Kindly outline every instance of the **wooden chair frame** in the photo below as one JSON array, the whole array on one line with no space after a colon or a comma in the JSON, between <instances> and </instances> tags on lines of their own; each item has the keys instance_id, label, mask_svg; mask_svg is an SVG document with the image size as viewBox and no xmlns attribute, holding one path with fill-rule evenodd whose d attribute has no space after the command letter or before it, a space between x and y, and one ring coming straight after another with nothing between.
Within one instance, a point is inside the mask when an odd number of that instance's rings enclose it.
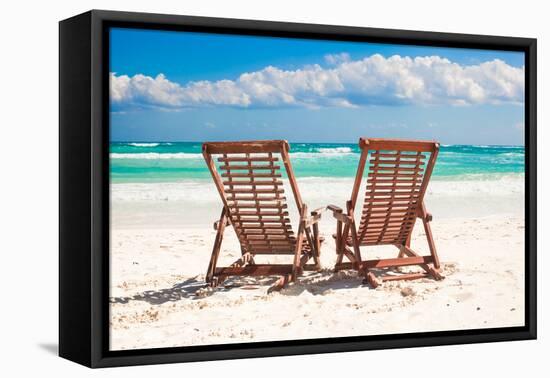
<instances>
[{"instance_id":1,"label":"wooden chair frame","mask_svg":"<svg viewBox=\"0 0 550 378\"><path fill-rule=\"evenodd\" d=\"M368 139L360 138L361 155L350 200L346 204L346 213L339 206L331 205L327 207L333 214L337 221L335 238L337 258L334 270L355 269L365 276L364 282L376 287L383 281L402 279L416 279L430 276L437 280L443 279L439 271L440 265L430 225L433 216L427 212L424 202L424 197L435 163L439 149L439 143L430 141L395 140L389 139ZM400 250L396 258L362 260L360 246L394 245ZM410 247L412 233L417 217L422 220L430 252L430 256L421 256ZM375 268L386 268L418 265L425 271L418 273L384 275L378 278L369 270ZM366 192L360 224L356 226L354 213L366 165L369 165ZM426 154L430 155L428 163L424 162ZM350 262L343 262L345 256ZM367 162L370 153L371 160Z\"/></svg>"},{"instance_id":2,"label":"wooden chair frame","mask_svg":"<svg viewBox=\"0 0 550 378\"><path fill-rule=\"evenodd\" d=\"M320 270L320 250L322 239L319 234L318 222L321 217L322 208L307 214L307 207L302 201L289 157L289 143L283 140L263 141L219 142L204 143L202 147L203 155L222 201L223 206L219 220L214 223L214 228L217 232L206 276L207 283L214 287L230 276L259 276L280 275L281 277L270 290L277 290L294 280L305 270ZM241 245L241 257L228 267L218 267L217 263L221 248L224 232L227 226L233 226ZM286 199L281 178L280 167L274 164L280 160L277 154L281 157L300 216L298 229L295 237L288 216ZM281 254L294 255L293 264L256 264L253 258L257 255L278 255ZM216 160L222 164L218 167L225 173L219 173L213 155L221 155ZM314 264L307 264L310 259L314 260Z\"/></svg>"}]
</instances>

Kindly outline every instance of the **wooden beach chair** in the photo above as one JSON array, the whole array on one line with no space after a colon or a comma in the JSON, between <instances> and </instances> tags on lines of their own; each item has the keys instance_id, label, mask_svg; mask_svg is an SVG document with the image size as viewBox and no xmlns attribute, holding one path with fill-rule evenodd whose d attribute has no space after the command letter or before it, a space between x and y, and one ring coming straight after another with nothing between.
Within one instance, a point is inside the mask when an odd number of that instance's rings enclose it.
<instances>
[{"instance_id":1,"label":"wooden beach chair","mask_svg":"<svg viewBox=\"0 0 550 378\"><path fill-rule=\"evenodd\" d=\"M346 202L346 212L334 205L327 206L337 220L336 245L337 258L335 270L348 269L355 269L365 276L364 283L368 283L373 287L377 287L382 281L400 279L414 279L430 276L437 280L443 278L438 271L440 265L430 225L432 217L426 210L424 203L425 192L437 158L439 147L438 142L382 139L361 139L359 143L361 154L350 201ZM397 257L393 258L364 260L361 255L360 246L395 245L399 250ZM429 256L421 256L410 247L411 237L417 218L420 218L423 224L430 252ZM373 274L372 269L393 268L418 264L424 271L417 273L401 273L385 274L378 278ZM356 227L355 209L359 194L363 176L366 170L367 174L365 195L359 219L359 225ZM345 256L349 261L343 262Z\"/></svg>"},{"instance_id":2,"label":"wooden beach chair","mask_svg":"<svg viewBox=\"0 0 550 378\"><path fill-rule=\"evenodd\" d=\"M287 282L292 281L305 270L320 270L320 246L322 239L319 235L318 222L321 215L321 211L314 211L309 215L300 195L289 157L289 144L283 140L270 140L268 141L224 142L204 143L202 147L203 154L223 204L219 221L214 223L214 228L217 232L205 280L212 286L216 286L229 276L264 276L277 275L282 276L270 290L282 288ZM217 263L224 233L227 226L232 226L240 243L241 257L229 267L218 267ZM293 232L289 217L288 208L283 186L281 164L286 172L293 196L299 212L299 223L297 233ZM292 264L256 264L255 257L259 255L293 255ZM313 259L313 264L308 264L309 259Z\"/></svg>"}]
</instances>

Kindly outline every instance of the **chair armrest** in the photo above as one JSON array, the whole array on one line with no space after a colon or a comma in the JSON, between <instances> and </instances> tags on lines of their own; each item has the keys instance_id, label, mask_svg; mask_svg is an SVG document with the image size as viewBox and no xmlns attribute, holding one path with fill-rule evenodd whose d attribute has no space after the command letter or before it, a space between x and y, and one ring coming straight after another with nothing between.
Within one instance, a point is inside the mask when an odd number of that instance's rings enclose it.
<instances>
[{"instance_id":1,"label":"chair armrest","mask_svg":"<svg viewBox=\"0 0 550 378\"><path fill-rule=\"evenodd\" d=\"M343 210L339 207L335 205L329 205L328 204L327 209L332 211L333 215L337 220L342 222L348 224L352 221L351 217L348 215L343 213Z\"/></svg>"},{"instance_id":2,"label":"chair armrest","mask_svg":"<svg viewBox=\"0 0 550 378\"><path fill-rule=\"evenodd\" d=\"M323 212L327 210L327 208L325 207L321 207L311 211L310 216L306 216L305 221L305 226L306 228L311 226L319 222L321 218Z\"/></svg>"},{"instance_id":3,"label":"chair armrest","mask_svg":"<svg viewBox=\"0 0 550 378\"><path fill-rule=\"evenodd\" d=\"M431 222L433 218L432 214L427 211L424 203L422 203L422 204L418 209L417 217L422 219L427 222Z\"/></svg>"},{"instance_id":4,"label":"chair armrest","mask_svg":"<svg viewBox=\"0 0 550 378\"><path fill-rule=\"evenodd\" d=\"M213 227L217 232L219 225L220 221L218 220L213 223ZM225 226L229 225L229 221L227 218L225 221Z\"/></svg>"},{"instance_id":5,"label":"chair armrest","mask_svg":"<svg viewBox=\"0 0 550 378\"><path fill-rule=\"evenodd\" d=\"M333 213L336 212L341 213L343 212L342 208L339 207L335 205L329 205L328 204L327 209L332 211Z\"/></svg>"},{"instance_id":6,"label":"chair armrest","mask_svg":"<svg viewBox=\"0 0 550 378\"><path fill-rule=\"evenodd\" d=\"M423 221L430 222L432 221L433 217L431 213L427 213L423 214L418 214L417 217L418 218L422 219Z\"/></svg>"},{"instance_id":7,"label":"chair armrest","mask_svg":"<svg viewBox=\"0 0 550 378\"><path fill-rule=\"evenodd\" d=\"M320 214L327 210L327 207L325 206L318 208L312 211L311 210L311 214L312 216Z\"/></svg>"}]
</instances>

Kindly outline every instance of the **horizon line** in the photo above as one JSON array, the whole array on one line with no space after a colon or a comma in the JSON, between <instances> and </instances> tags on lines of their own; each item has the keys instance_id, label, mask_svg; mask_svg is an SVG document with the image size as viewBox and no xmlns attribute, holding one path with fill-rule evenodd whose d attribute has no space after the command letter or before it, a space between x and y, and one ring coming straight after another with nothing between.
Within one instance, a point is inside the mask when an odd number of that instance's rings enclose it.
<instances>
[{"instance_id":1,"label":"horizon line","mask_svg":"<svg viewBox=\"0 0 550 378\"><path fill-rule=\"evenodd\" d=\"M155 143L196 143L219 142L237 142L242 141L265 140L287 140L285 139L241 139L239 140L217 140L197 141L171 140L112 140L108 143ZM490 146L519 147L525 147L525 144L490 144L486 143L482 144L449 143L438 142L437 140L430 140L439 143L442 146ZM293 144L358 144L358 142L328 142L294 141L287 141L288 143ZM379 138L382 139L393 139L391 138ZM412 140L422 140L420 139L409 139ZM421 139L424 140L429 140L431 139Z\"/></svg>"}]
</instances>

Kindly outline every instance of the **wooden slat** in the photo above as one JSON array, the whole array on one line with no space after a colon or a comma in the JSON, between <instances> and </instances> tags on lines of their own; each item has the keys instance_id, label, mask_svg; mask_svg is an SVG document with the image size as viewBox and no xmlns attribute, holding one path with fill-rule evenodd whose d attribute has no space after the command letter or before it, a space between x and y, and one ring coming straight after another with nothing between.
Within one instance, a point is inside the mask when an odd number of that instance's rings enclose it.
<instances>
[{"instance_id":1,"label":"wooden slat","mask_svg":"<svg viewBox=\"0 0 550 378\"><path fill-rule=\"evenodd\" d=\"M224 185L243 186L266 186L283 185L282 181L277 180L269 181L246 181L242 180L244 181L224 181L223 183Z\"/></svg>"},{"instance_id":2,"label":"wooden slat","mask_svg":"<svg viewBox=\"0 0 550 378\"><path fill-rule=\"evenodd\" d=\"M420 187L411 186L407 188L401 187L397 187L392 188L391 186L379 186L372 188L367 188L365 195L369 196L377 194L382 195L391 195L393 194L405 196L410 195L420 195Z\"/></svg>"},{"instance_id":3,"label":"wooden slat","mask_svg":"<svg viewBox=\"0 0 550 378\"><path fill-rule=\"evenodd\" d=\"M398 216L384 217L372 218L368 219L368 222L365 221L365 227L372 227L378 225L401 224L410 222L412 224L414 220L414 216ZM364 229L363 223L360 228Z\"/></svg>"},{"instance_id":4,"label":"wooden slat","mask_svg":"<svg viewBox=\"0 0 550 378\"><path fill-rule=\"evenodd\" d=\"M288 264L256 264L252 265L248 265L243 267L235 267L215 268L215 274L220 276L243 275L260 276L275 275L290 274L292 271L292 265Z\"/></svg>"},{"instance_id":5,"label":"wooden slat","mask_svg":"<svg viewBox=\"0 0 550 378\"><path fill-rule=\"evenodd\" d=\"M423 174L417 174L416 172L406 171L407 172L397 173L368 173L368 177L390 177L401 178L406 177L404 178L411 177L415 177L422 178Z\"/></svg>"},{"instance_id":6,"label":"wooden slat","mask_svg":"<svg viewBox=\"0 0 550 378\"><path fill-rule=\"evenodd\" d=\"M416 215L416 209L411 209L407 207L402 209L389 209L391 210L385 209L378 209L363 211L361 217L361 218L365 218L369 217L375 219L395 217L402 217L408 215Z\"/></svg>"},{"instance_id":7,"label":"wooden slat","mask_svg":"<svg viewBox=\"0 0 550 378\"><path fill-rule=\"evenodd\" d=\"M383 159L376 157L374 158L368 159L371 164L380 166L381 165L396 165L400 166L405 165L409 166L410 165L419 167L424 165L423 161L419 159L410 159L394 158L396 159L388 158Z\"/></svg>"},{"instance_id":8,"label":"wooden slat","mask_svg":"<svg viewBox=\"0 0 550 378\"><path fill-rule=\"evenodd\" d=\"M431 276L427 273L423 272L419 273L409 273L405 274L387 275L381 277L382 281L406 280L410 280L428 277Z\"/></svg>"},{"instance_id":9,"label":"wooden slat","mask_svg":"<svg viewBox=\"0 0 550 378\"><path fill-rule=\"evenodd\" d=\"M279 217L288 216L288 212L286 211L279 212L277 211L261 211L263 210L257 211L241 211L238 209L234 210L229 214L232 216L238 216L236 215L243 216L269 216L273 217L277 216Z\"/></svg>"},{"instance_id":10,"label":"wooden slat","mask_svg":"<svg viewBox=\"0 0 550 378\"><path fill-rule=\"evenodd\" d=\"M229 188L226 188L224 192L232 194L238 193L245 194L253 194L258 193L256 194L273 193L284 193L284 189L274 188L238 188L233 189Z\"/></svg>"},{"instance_id":11,"label":"wooden slat","mask_svg":"<svg viewBox=\"0 0 550 378\"><path fill-rule=\"evenodd\" d=\"M415 157L413 158L398 156L394 158L381 158L376 156L369 159L369 162L374 165L381 165L385 164L398 165L410 165L422 167L425 163L423 160Z\"/></svg>"},{"instance_id":12,"label":"wooden slat","mask_svg":"<svg viewBox=\"0 0 550 378\"><path fill-rule=\"evenodd\" d=\"M247 243L252 247L254 251L264 248L265 249L292 250L294 249L295 245L295 241L285 240L266 240L256 239L258 240L251 239L247 239Z\"/></svg>"},{"instance_id":13,"label":"wooden slat","mask_svg":"<svg viewBox=\"0 0 550 378\"><path fill-rule=\"evenodd\" d=\"M239 209L285 209L288 207L287 204L280 202L282 203L249 203L251 202L245 203L240 202L236 204L234 203L229 203L229 208L238 210Z\"/></svg>"},{"instance_id":14,"label":"wooden slat","mask_svg":"<svg viewBox=\"0 0 550 378\"><path fill-rule=\"evenodd\" d=\"M222 177L241 178L281 178L283 174L275 173L226 173L222 173L221 175Z\"/></svg>"},{"instance_id":15,"label":"wooden slat","mask_svg":"<svg viewBox=\"0 0 550 378\"><path fill-rule=\"evenodd\" d=\"M294 251L295 247L294 245L279 245L259 244L248 244L242 248L254 255L259 254L275 254L292 255Z\"/></svg>"},{"instance_id":16,"label":"wooden slat","mask_svg":"<svg viewBox=\"0 0 550 378\"><path fill-rule=\"evenodd\" d=\"M419 256L415 257L395 258L362 261L359 266L363 269L382 268L387 267L404 266L426 264L431 263L433 259L431 256Z\"/></svg>"},{"instance_id":17,"label":"wooden slat","mask_svg":"<svg viewBox=\"0 0 550 378\"><path fill-rule=\"evenodd\" d=\"M253 254L257 251L280 251L278 250L290 251L295 248L295 243L281 241L257 240L248 240L247 242Z\"/></svg>"},{"instance_id":18,"label":"wooden slat","mask_svg":"<svg viewBox=\"0 0 550 378\"><path fill-rule=\"evenodd\" d=\"M374 171L381 171L385 172L389 171L394 172L401 172L399 171L406 172L423 171L422 167L418 166L419 167L405 167L398 165L395 165L391 166L378 166L370 168Z\"/></svg>"},{"instance_id":19,"label":"wooden slat","mask_svg":"<svg viewBox=\"0 0 550 378\"><path fill-rule=\"evenodd\" d=\"M399 151L395 153L387 153L375 151L371 153L372 158L373 157L394 158L400 157L401 158L408 158L406 159L412 158L417 159L417 158L421 160L426 158L426 156L422 154L408 153L404 153L400 151Z\"/></svg>"},{"instance_id":20,"label":"wooden slat","mask_svg":"<svg viewBox=\"0 0 550 378\"><path fill-rule=\"evenodd\" d=\"M413 220L414 220L411 216L411 218L404 221L400 219L398 220L390 220L386 222L385 220L379 220L381 221L375 220L367 222L366 222L359 227L359 230L364 230L366 226L367 229L372 227L393 226L400 226L404 224L410 225L414 225Z\"/></svg>"},{"instance_id":21,"label":"wooden slat","mask_svg":"<svg viewBox=\"0 0 550 378\"><path fill-rule=\"evenodd\" d=\"M272 201L285 201L286 203L286 197L282 196L238 196L232 195L228 197L228 201L230 202L237 201L255 201L260 202L267 201L265 202Z\"/></svg>"},{"instance_id":22,"label":"wooden slat","mask_svg":"<svg viewBox=\"0 0 550 378\"><path fill-rule=\"evenodd\" d=\"M249 141L227 142L208 142L203 144L203 149L206 153L213 154L231 154L254 153L266 153L270 152L275 153L279 153L289 144L283 140L268 140L266 141Z\"/></svg>"},{"instance_id":23,"label":"wooden slat","mask_svg":"<svg viewBox=\"0 0 550 378\"><path fill-rule=\"evenodd\" d=\"M248 235L284 235L289 236L293 235L293 231L288 229L280 228L282 229L272 229L256 228L252 229L244 227L241 230L243 234Z\"/></svg>"},{"instance_id":24,"label":"wooden slat","mask_svg":"<svg viewBox=\"0 0 550 378\"><path fill-rule=\"evenodd\" d=\"M376 235L374 234L378 234L384 230L387 230L387 232L400 231L402 231L400 230L406 231L412 228L412 226L411 225L407 225L405 226L389 226L386 228L380 226L376 227L372 227L368 226L365 232L365 235L371 234Z\"/></svg>"},{"instance_id":25,"label":"wooden slat","mask_svg":"<svg viewBox=\"0 0 550 378\"><path fill-rule=\"evenodd\" d=\"M288 239L289 241L287 233L272 234L274 233L264 234L252 233L254 234L247 234L247 239L250 240L275 240L279 241L282 240L287 241Z\"/></svg>"},{"instance_id":26,"label":"wooden slat","mask_svg":"<svg viewBox=\"0 0 550 378\"><path fill-rule=\"evenodd\" d=\"M371 223L384 222L382 223L395 222L401 222L405 219L416 219L416 210L412 209L405 212L391 212L373 213L369 213L363 212L360 217L361 222L367 220Z\"/></svg>"},{"instance_id":27,"label":"wooden slat","mask_svg":"<svg viewBox=\"0 0 550 378\"><path fill-rule=\"evenodd\" d=\"M393 209L400 209L404 208L407 209L416 202L406 202L400 201L402 202L394 201L396 202L388 201L383 201L386 203L382 203L376 202L366 204L363 209L363 212L367 212L371 209L383 209L391 211Z\"/></svg>"},{"instance_id":28,"label":"wooden slat","mask_svg":"<svg viewBox=\"0 0 550 378\"><path fill-rule=\"evenodd\" d=\"M408 181L407 183L394 183L390 181L382 181L384 182L376 181L368 181L366 188L368 190L375 189L391 189L392 191L405 190L414 190L420 187L417 183ZM237 181L232 183L238 183Z\"/></svg>"},{"instance_id":29,"label":"wooden slat","mask_svg":"<svg viewBox=\"0 0 550 378\"><path fill-rule=\"evenodd\" d=\"M270 162L274 162L279 161L279 158L275 157L269 157L267 156L263 157L257 156L253 156L251 157L226 157L228 158L221 157L216 160L219 162Z\"/></svg>"},{"instance_id":30,"label":"wooden slat","mask_svg":"<svg viewBox=\"0 0 550 378\"><path fill-rule=\"evenodd\" d=\"M383 232L383 229L382 231L375 233L366 233L362 238L363 240L372 239L384 239L395 238L403 236L407 236L408 232L406 230L400 231L393 230L391 231L387 231Z\"/></svg>"},{"instance_id":31,"label":"wooden slat","mask_svg":"<svg viewBox=\"0 0 550 378\"><path fill-rule=\"evenodd\" d=\"M290 220L287 218L263 218L259 219L259 217L251 217L249 216L245 218L235 219L231 219L231 222L236 225L240 224L251 223L257 224L261 222L262 223L290 223ZM248 227L243 225L242 227Z\"/></svg>"},{"instance_id":32,"label":"wooden slat","mask_svg":"<svg viewBox=\"0 0 550 378\"><path fill-rule=\"evenodd\" d=\"M374 192L370 193L370 192L365 194L368 201L385 201L393 199L398 200L418 199L419 190L416 194L415 192L412 198L408 193L390 192Z\"/></svg>"},{"instance_id":33,"label":"wooden slat","mask_svg":"<svg viewBox=\"0 0 550 378\"><path fill-rule=\"evenodd\" d=\"M243 164L241 165L224 165L220 166L220 169L222 169L226 171L239 170L279 170L281 166L271 165L247 165Z\"/></svg>"},{"instance_id":34,"label":"wooden slat","mask_svg":"<svg viewBox=\"0 0 550 378\"><path fill-rule=\"evenodd\" d=\"M289 230L288 232L292 233L291 226L292 225L286 224L282 225L282 224L278 225L266 224L262 225L245 225L241 226L243 230L247 231L246 232L254 230L264 231L279 230L283 231L285 230Z\"/></svg>"},{"instance_id":35,"label":"wooden slat","mask_svg":"<svg viewBox=\"0 0 550 378\"><path fill-rule=\"evenodd\" d=\"M360 148L367 148L370 150L383 150L381 151L390 150L410 151L419 152L432 152L438 147L438 143L434 141L429 141L390 139L369 138L368 140L364 139L360 140Z\"/></svg>"},{"instance_id":36,"label":"wooden slat","mask_svg":"<svg viewBox=\"0 0 550 378\"><path fill-rule=\"evenodd\" d=\"M403 240L407 237L407 233L389 233L385 234L379 233L376 235L366 235L364 236L360 239L361 243L378 242L390 242L394 243L398 240Z\"/></svg>"},{"instance_id":37,"label":"wooden slat","mask_svg":"<svg viewBox=\"0 0 550 378\"><path fill-rule=\"evenodd\" d=\"M412 228L394 229L383 229L371 230L368 228L365 230L363 230L362 239L369 237L376 237L382 234L382 232L385 232L384 236L385 235L406 235L411 229Z\"/></svg>"},{"instance_id":38,"label":"wooden slat","mask_svg":"<svg viewBox=\"0 0 550 378\"><path fill-rule=\"evenodd\" d=\"M411 178L387 178L373 177L368 179L366 183L373 184L381 184L379 183L386 184L403 183L418 184L422 182L422 179L418 179L413 176L409 177Z\"/></svg>"}]
</instances>

